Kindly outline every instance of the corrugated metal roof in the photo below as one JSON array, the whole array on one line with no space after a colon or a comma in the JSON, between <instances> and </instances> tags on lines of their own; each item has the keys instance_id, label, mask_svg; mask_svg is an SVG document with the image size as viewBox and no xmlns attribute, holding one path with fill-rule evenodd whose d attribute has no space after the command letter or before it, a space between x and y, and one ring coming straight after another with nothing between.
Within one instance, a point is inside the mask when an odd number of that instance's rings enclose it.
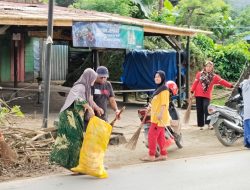
<instances>
[{"instance_id":1,"label":"corrugated metal roof","mask_svg":"<svg viewBox=\"0 0 250 190\"><path fill-rule=\"evenodd\" d=\"M137 19L129 17L122 16L115 14L106 13L93 11L89 11L55 6L54 9L54 26L71 27L74 21L92 21L109 22L113 22L131 25L136 25L144 27L144 32L149 33L155 34L189 36L195 35L197 33L201 33L210 34L211 32L207 31L170 26L154 22L147 20ZM42 4L28 4L20 3L4 2L0 2L0 25L17 25L40 26L47 26L48 9L48 5Z\"/></svg>"}]
</instances>

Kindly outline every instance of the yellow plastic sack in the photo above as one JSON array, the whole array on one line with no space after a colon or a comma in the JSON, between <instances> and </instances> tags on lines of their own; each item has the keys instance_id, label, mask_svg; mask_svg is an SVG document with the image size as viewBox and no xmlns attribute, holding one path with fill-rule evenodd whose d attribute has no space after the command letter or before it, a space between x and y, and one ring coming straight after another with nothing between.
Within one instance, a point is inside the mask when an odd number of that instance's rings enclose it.
<instances>
[{"instance_id":1,"label":"yellow plastic sack","mask_svg":"<svg viewBox=\"0 0 250 190\"><path fill-rule=\"evenodd\" d=\"M86 174L100 178L106 178L109 176L108 175L103 166L104 154L107 148L111 133L112 130L112 126L103 120L99 119L98 117L94 116L89 121L84 139L80 152L79 164L77 167L70 169L74 172L76 172Z\"/></svg>"}]
</instances>

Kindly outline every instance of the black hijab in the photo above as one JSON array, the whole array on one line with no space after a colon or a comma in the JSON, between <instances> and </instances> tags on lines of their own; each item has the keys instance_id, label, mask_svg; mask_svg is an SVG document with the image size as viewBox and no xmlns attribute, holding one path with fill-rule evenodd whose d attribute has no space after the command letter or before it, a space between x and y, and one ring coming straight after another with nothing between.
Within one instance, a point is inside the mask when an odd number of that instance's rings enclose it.
<instances>
[{"instance_id":1,"label":"black hijab","mask_svg":"<svg viewBox=\"0 0 250 190\"><path fill-rule=\"evenodd\" d=\"M158 86L157 87L152 96L153 97L157 95L163 91L168 89L165 84L166 81L165 72L161 70L159 70L155 73L154 77L156 74L160 74L159 75L161 79L161 83L156 85Z\"/></svg>"}]
</instances>

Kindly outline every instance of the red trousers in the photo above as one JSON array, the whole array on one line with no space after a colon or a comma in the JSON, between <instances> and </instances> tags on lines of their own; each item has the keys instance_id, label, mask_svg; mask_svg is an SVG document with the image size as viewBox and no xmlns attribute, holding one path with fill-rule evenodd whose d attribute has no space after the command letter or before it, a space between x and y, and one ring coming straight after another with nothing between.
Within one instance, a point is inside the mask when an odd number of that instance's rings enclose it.
<instances>
[{"instance_id":1,"label":"red trousers","mask_svg":"<svg viewBox=\"0 0 250 190\"><path fill-rule=\"evenodd\" d=\"M165 133L165 127L158 127L156 123L151 123L148 134L148 138L149 154L151 156L155 156L156 152L157 144L159 145L160 149L160 154L163 155L167 155Z\"/></svg>"}]
</instances>

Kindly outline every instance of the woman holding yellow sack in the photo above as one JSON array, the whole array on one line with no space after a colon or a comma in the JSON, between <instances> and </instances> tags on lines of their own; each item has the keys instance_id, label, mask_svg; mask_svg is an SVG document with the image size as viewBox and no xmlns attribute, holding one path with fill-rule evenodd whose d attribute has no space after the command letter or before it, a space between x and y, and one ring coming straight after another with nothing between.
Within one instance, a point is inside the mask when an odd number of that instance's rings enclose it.
<instances>
[{"instance_id":1,"label":"woman holding yellow sack","mask_svg":"<svg viewBox=\"0 0 250 190\"><path fill-rule=\"evenodd\" d=\"M59 116L59 124L57 133L57 137L52 151L50 157L51 162L54 162L68 169L69 169L78 165L80 151L83 140L84 115L87 110L89 117L94 117L94 112L92 108L95 106L91 92L91 87L94 83L97 77L97 73L92 69L88 68L83 73L80 78L76 81L71 89L61 110Z\"/></svg>"}]
</instances>

